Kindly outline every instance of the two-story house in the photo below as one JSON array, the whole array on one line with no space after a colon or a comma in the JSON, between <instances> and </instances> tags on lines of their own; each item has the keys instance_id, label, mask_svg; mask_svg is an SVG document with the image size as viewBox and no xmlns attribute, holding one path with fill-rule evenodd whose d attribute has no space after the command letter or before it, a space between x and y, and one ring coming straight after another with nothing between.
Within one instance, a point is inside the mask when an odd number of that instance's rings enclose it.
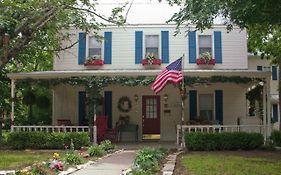
<instances>
[{"instance_id":1,"label":"two-story house","mask_svg":"<svg viewBox=\"0 0 281 175\"><path fill-rule=\"evenodd\" d=\"M254 69L249 69L247 54L247 42L246 31L242 31L238 28L234 28L231 32L227 32L226 27L222 25L215 26L211 29L203 31L193 31L192 27L183 27L180 34L174 36L175 25L127 25L122 27L108 26L97 32L105 38L100 41L91 35L77 29L72 29L72 42L79 41L77 45L66 51L60 52L58 57L54 58L54 71L8 74L12 81L12 93L14 89L16 80L25 78L40 79L62 79L74 77L100 76L134 78L139 76L148 77L155 77L168 65L183 55L184 72L186 84L186 97L184 101L184 124L193 125L213 125L232 126L254 124L263 129L270 124L270 95L270 83L271 73L266 71L258 71ZM181 99L178 87L169 83L158 95L151 90L151 85L126 86L126 84L119 84L110 84L102 89L102 97L98 109L98 115L106 115L108 119L108 127L114 127L120 118L127 118L131 124L138 125L138 140L153 139L159 139L163 141L169 141L176 140L177 125L181 124ZM60 119L70 120L73 125L84 125L86 118L86 95L84 86L61 84L52 87L53 95L53 125L57 125ZM262 82L264 86L263 95L265 110L262 122L254 123L248 119L248 109L246 95L248 89ZM131 139L131 135L128 133L123 139ZM184 33L188 28L190 32Z\"/></svg>"}]
</instances>

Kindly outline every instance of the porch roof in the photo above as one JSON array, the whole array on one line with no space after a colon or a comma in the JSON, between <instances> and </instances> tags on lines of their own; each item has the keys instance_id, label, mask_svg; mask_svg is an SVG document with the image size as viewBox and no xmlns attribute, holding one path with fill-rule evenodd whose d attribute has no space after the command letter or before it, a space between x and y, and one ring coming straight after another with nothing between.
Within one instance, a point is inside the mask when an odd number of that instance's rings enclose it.
<instances>
[{"instance_id":1,"label":"porch roof","mask_svg":"<svg viewBox=\"0 0 281 175\"><path fill-rule=\"evenodd\" d=\"M75 77L92 76L132 76L130 77L137 76L155 76L161 72L162 71L158 69L156 70L120 70L115 69L117 70L62 70L46 71L30 72L10 73L9 72L8 77L15 80L31 78L32 79L46 79L67 78ZM238 76L254 78L254 77L263 78L270 77L272 72L268 71L247 70L245 69L234 69L208 70L199 70L185 69L184 74L188 76L192 76L196 77L197 76L201 77L220 76Z\"/></svg>"}]
</instances>

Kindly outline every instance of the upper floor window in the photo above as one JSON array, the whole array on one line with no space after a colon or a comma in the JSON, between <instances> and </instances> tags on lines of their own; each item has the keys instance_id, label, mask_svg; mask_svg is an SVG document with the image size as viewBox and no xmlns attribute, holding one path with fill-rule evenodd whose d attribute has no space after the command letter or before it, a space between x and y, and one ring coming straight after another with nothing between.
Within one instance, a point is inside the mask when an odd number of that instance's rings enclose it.
<instances>
[{"instance_id":1,"label":"upper floor window","mask_svg":"<svg viewBox=\"0 0 281 175\"><path fill-rule=\"evenodd\" d=\"M90 36L89 38L88 49L88 57L99 59L101 59L102 47L102 42L97 40L94 36Z\"/></svg>"},{"instance_id":2,"label":"upper floor window","mask_svg":"<svg viewBox=\"0 0 281 175\"><path fill-rule=\"evenodd\" d=\"M206 120L213 120L213 95L211 94L200 94L199 97L199 110L201 119Z\"/></svg>"},{"instance_id":3,"label":"upper floor window","mask_svg":"<svg viewBox=\"0 0 281 175\"><path fill-rule=\"evenodd\" d=\"M155 57L153 58L159 58L159 35L145 35L145 56L152 55Z\"/></svg>"},{"instance_id":4,"label":"upper floor window","mask_svg":"<svg viewBox=\"0 0 281 175\"><path fill-rule=\"evenodd\" d=\"M211 35L199 35L198 41L199 45L199 56L200 56L205 53L210 53L211 56L212 54L212 39Z\"/></svg>"}]
</instances>

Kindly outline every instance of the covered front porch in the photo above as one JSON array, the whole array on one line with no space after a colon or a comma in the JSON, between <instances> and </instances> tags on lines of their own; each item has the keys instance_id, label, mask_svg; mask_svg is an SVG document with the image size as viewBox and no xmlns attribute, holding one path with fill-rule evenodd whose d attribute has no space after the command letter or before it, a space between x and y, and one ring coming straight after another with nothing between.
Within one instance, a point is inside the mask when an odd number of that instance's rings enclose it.
<instances>
[{"instance_id":1,"label":"covered front porch","mask_svg":"<svg viewBox=\"0 0 281 175\"><path fill-rule=\"evenodd\" d=\"M182 118L181 109L181 97L178 87L173 85L167 85L162 92L156 95L150 88L150 84L155 76L161 71L157 70L131 71L117 70L113 71L95 70L87 71L57 71L26 73L8 74L12 82L12 99L14 96L16 82L27 78L31 78L35 81L40 80L46 80L50 81L68 79L75 77L109 77L111 81L114 77L119 77L117 83L109 83L100 90L101 97L99 102L96 107L96 114L93 118L93 137L97 142L99 126L98 121L100 116L107 116L106 128L112 130L117 129L121 125L133 125L136 130L132 129L118 134L119 141L144 141L151 140L170 141L180 143L181 136L180 131L187 132L195 131L200 132L237 132L235 131L260 132L267 138L270 134L271 130L271 121L270 97L269 93L270 87L270 72L253 71L243 70L185 70L186 92L185 90L186 97L184 100L184 113ZM11 126L13 132L19 130L30 131L63 132L89 132L86 103L87 94L84 86L80 85L66 84L59 84L51 87L53 94L53 109L52 122L53 126ZM248 103L245 95L249 89L261 83L263 86L263 100L264 112L262 116L255 116L249 117L248 112ZM14 102L12 102L12 121L14 117ZM67 121L64 125L59 121ZM145 83L141 84L140 81Z\"/></svg>"}]
</instances>

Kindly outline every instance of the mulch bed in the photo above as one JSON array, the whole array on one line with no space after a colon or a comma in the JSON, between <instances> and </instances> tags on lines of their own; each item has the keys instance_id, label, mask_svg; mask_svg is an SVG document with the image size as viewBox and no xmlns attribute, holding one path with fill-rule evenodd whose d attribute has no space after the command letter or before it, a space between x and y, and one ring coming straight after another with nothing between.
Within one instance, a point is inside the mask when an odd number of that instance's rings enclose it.
<instances>
[{"instance_id":1,"label":"mulch bed","mask_svg":"<svg viewBox=\"0 0 281 175\"><path fill-rule=\"evenodd\" d=\"M240 150L242 151L188 151L185 153L180 154L177 158L175 172L174 170L174 174L179 175L193 175L190 173L188 173L186 169L180 162L183 156L184 156L187 154L200 154L204 155L204 154L223 155L227 155L247 157L252 158L252 157L268 159L273 160L281 160L281 150L271 151L263 151L259 150L249 151L244 151Z\"/></svg>"}]
</instances>

